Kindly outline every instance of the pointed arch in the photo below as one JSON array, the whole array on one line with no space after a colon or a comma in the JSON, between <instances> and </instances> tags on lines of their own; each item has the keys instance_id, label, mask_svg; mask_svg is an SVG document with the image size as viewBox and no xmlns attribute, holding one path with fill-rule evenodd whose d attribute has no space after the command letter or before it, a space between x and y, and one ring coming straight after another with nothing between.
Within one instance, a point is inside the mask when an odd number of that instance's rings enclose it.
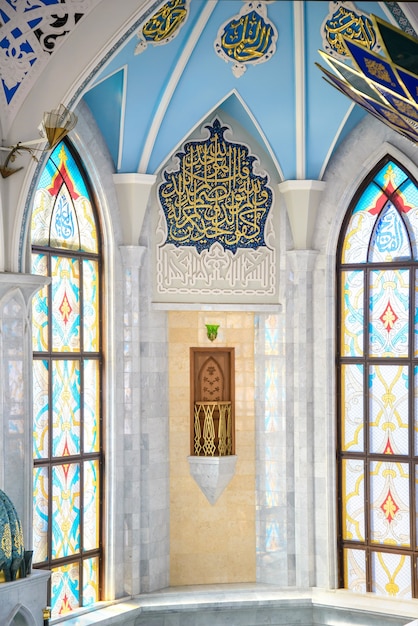
<instances>
[{"instance_id":1,"label":"pointed arch","mask_svg":"<svg viewBox=\"0 0 418 626\"><path fill-rule=\"evenodd\" d=\"M418 378L418 347L416 324L418 305L418 185L411 173L395 158L387 154L373 168L356 191L343 223L339 241L337 267L338 284L338 424L339 560L339 585L353 591L368 592L404 599L418 596L418 588L415 573L418 555L418 536L415 514L418 501L416 482L418 471L417 405L414 391Z\"/></svg>"},{"instance_id":2,"label":"pointed arch","mask_svg":"<svg viewBox=\"0 0 418 626\"><path fill-rule=\"evenodd\" d=\"M65 614L79 607L89 606L100 600L101 526L101 495L103 478L101 469L103 465L101 380L102 373L101 308L101 243L100 226L87 175L77 154L69 142L65 140L58 145L51 154L40 177L33 204L30 230L32 250L32 272L51 277L51 283L39 291L33 300L32 329L33 359L33 409L34 509L33 528L34 566L52 570L50 597L53 616Z\"/></svg>"}]
</instances>

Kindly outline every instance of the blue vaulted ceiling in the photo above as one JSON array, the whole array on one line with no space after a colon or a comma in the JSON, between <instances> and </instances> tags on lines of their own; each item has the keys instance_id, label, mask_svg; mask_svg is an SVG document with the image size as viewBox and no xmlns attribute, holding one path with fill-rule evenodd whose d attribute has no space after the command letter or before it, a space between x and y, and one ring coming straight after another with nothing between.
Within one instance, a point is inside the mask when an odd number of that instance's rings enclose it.
<instances>
[{"instance_id":1,"label":"blue vaulted ceiling","mask_svg":"<svg viewBox=\"0 0 418 626\"><path fill-rule=\"evenodd\" d=\"M259 0L253 3L242 0L123 0L119 3L109 0L40 0L24 3L0 0L0 129L4 146L31 136L41 114L63 101L74 108L81 98L88 105L107 144L116 172L155 174L184 141L201 135L202 127L216 116L223 116L269 159L280 179L320 179L335 149L365 114L358 106L324 81L322 73L314 63L323 61L317 50L323 48L324 23L341 7L357 14L373 13L412 34L417 30L418 11L415 3L311 0ZM257 64L248 64L240 77L214 48L226 24L251 11L265 15L265 22L277 36L268 59ZM169 40L157 45L150 41L141 54L136 54L140 39L144 40L143 28L161 7L187 10L187 17ZM238 34L248 49L250 37ZM56 20L58 5L65 19ZM76 46L71 47L75 30Z\"/></svg>"},{"instance_id":2,"label":"blue vaulted ceiling","mask_svg":"<svg viewBox=\"0 0 418 626\"><path fill-rule=\"evenodd\" d=\"M331 152L364 115L362 110L325 82L314 62L321 61L317 50L322 47L322 23L333 14L327 1L294 2L280 1L264 2L268 18L278 31L276 51L268 61L248 67L241 77L234 76L231 63L227 63L216 52L214 46L220 27L243 9L243 0L191 0L187 19L175 38L163 45L148 44L142 54L134 54L141 28L162 3L152 5L120 44L118 50L99 71L84 97L102 132L118 172L155 173L185 139L216 111L220 114L224 111L234 118L258 144L264 144L283 179L320 178ZM356 2L355 8L397 23L380 2Z\"/></svg>"}]
</instances>

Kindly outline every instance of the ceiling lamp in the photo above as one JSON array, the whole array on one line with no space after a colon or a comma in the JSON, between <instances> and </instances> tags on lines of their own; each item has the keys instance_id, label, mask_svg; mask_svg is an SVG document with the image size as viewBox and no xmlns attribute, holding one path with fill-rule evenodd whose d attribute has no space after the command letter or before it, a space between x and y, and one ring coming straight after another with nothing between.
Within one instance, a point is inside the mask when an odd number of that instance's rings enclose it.
<instances>
[{"instance_id":1,"label":"ceiling lamp","mask_svg":"<svg viewBox=\"0 0 418 626\"><path fill-rule=\"evenodd\" d=\"M13 163L18 155L23 151L29 152L34 159L38 160L34 153L39 150L30 146L35 144L39 144L42 139L46 139L48 143L47 147L41 150L41 152L52 150L76 125L77 121L77 116L63 105L61 104L58 108L50 112L45 112L39 128L40 132L41 138L23 142L19 142L13 146L5 147L0 146L0 150L8 151L5 161L0 166L0 173L4 179L22 169L22 167L16 168L9 167L9 163Z\"/></svg>"},{"instance_id":2,"label":"ceiling lamp","mask_svg":"<svg viewBox=\"0 0 418 626\"><path fill-rule=\"evenodd\" d=\"M341 34L344 55L338 58L321 50L317 51L332 69L334 74L315 63L325 75L325 80L392 129L414 142L418 144L418 40L374 15L370 15L377 38L379 54L347 34Z\"/></svg>"}]
</instances>

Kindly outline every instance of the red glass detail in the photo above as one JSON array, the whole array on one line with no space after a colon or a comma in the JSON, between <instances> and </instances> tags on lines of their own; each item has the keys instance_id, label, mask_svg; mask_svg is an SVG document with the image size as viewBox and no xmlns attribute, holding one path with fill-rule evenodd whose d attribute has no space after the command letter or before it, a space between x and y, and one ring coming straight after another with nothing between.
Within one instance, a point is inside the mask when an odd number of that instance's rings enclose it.
<instances>
[{"instance_id":1,"label":"red glass detail","mask_svg":"<svg viewBox=\"0 0 418 626\"><path fill-rule=\"evenodd\" d=\"M68 476L70 468L70 464L68 463L62 465L63 472L66 480L68 480Z\"/></svg>"},{"instance_id":2,"label":"red glass detail","mask_svg":"<svg viewBox=\"0 0 418 626\"><path fill-rule=\"evenodd\" d=\"M368 210L372 215L379 214L389 199L395 206L400 212L407 213L412 207L405 204L405 202L401 193L398 189L396 192L390 179L385 188L385 192L380 194L376 202L375 206Z\"/></svg>"},{"instance_id":3,"label":"red glass detail","mask_svg":"<svg viewBox=\"0 0 418 626\"><path fill-rule=\"evenodd\" d=\"M398 319L398 317L391 307L390 303L389 301L385 310L379 319L381 320L384 326L389 333L392 329L395 323Z\"/></svg>"},{"instance_id":4,"label":"red glass detail","mask_svg":"<svg viewBox=\"0 0 418 626\"><path fill-rule=\"evenodd\" d=\"M384 454L393 454L393 450L391 446L391 444L389 438L388 438L386 446L384 452Z\"/></svg>"},{"instance_id":5,"label":"red glass detail","mask_svg":"<svg viewBox=\"0 0 418 626\"><path fill-rule=\"evenodd\" d=\"M66 161L67 157L65 153L64 147L63 146L59 154L60 160L60 164L58 169L53 176L48 190L51 195L55 197L59 195L60 189L64 183L67 187L72 199L76 200L79 196L75 189L74 183L71 177L70 173L67 169L66 165Z\"/></svg>"},{"instance_id":6,"label":"red glass detail","mask_svg":"<svg viewBox=\"0 0 418 626\"><path fill-rule=\"evenodd\" d=\"M59 614L63 614L67 613L72 610L68 596L66 593L63 597L63 601L60 609Z\"/></svg>"},{"instance_id":7,"label":"red glass detail","mask_svg":"<svg viewBox=\"0 0 418 626\"><path fill-rule=\"evenodd\" d=\"M382 504L380 508L381 508L387 520L391 523L393 520L399 508L393 498L391 493L389 489L387 496L385 500Z\"/></svg>"},{"instance_id":8,"label":"red glass detail","mask_svg":"<svg viewBox=\"0 0 418 626\"><path fill-rule=\"evenodd\" d=\"M67 437L66 435L64 447L62 453L62 457L71 455L68 447L68 442Z\"/></svg>"},{"instance_id":9,"label":"red glass detail","mask_svg":"<svg viewBox=\"0 0 418 626\"><path fill-rule=\"evenodd\" d=\"M71 307L65 292L60 308L59 306L60 313L61 311L62 318L65 324L69 321L69 318L73 309Z\"/></svg>"}]
</instances>

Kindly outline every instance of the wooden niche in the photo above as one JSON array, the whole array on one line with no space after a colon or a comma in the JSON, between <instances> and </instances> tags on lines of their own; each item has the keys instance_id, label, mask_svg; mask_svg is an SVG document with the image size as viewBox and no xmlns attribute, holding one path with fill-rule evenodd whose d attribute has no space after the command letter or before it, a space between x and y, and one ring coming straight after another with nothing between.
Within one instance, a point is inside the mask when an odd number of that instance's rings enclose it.
<instances>
[{"instance_id":1,"label":"wooden niche","mask_svg":"<svg viewBox=\"0 0 418 626\"><path fill-rule=\"evenodd\" d=\"M234 348L213 348L209 349L197 348L190 348L191 429L190 446L192 456L226 456L235 454L234 394Z\"/></svg>"}]
</instances>

